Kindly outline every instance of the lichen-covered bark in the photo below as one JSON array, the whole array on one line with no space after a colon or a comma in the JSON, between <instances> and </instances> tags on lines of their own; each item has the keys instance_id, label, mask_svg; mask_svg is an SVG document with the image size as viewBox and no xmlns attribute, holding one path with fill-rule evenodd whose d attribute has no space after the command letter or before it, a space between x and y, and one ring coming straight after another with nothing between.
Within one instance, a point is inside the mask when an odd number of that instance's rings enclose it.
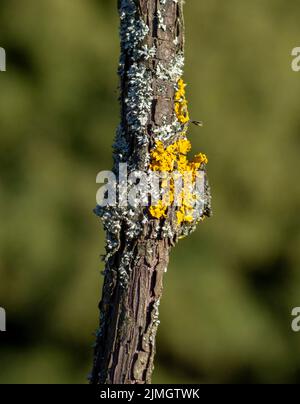
<instances>
[{"instance_id":1,"label":"lichen-covered bark","mask_svg":"<svg viewBox=\"0 0 300 404\"><path fill-rule=\"evenodd\" d=\"M138 207L97 207L96 212L102 219L107 236L107 253L105 259L104 283L100 307L100 327L97 333L93 368L90 381L94 384L123 384L150 383L155 351L155 340L158 324L158 309L162 293L163 275L167 268L170 250L180 236L188 234L194 228L196 223L184 223L180 226L175 225L171 208L167 217L160 219L150 217L148 208ZM121 24L121 54L119 70L120 82L121 123L118 129L114 149L114 172L118 175L118 164L127 162L129 171L138 170L149 172L151 151L159 139L166 146L177 141L186 129L176 118L174 111L174 97L177 83L183 73L184 26L182 4L182 0L119 0L119 9ZM209 190L207 184L204 211L200 214L209 216L210 204ZM119 187L119 194L123 193Z\"/></svg>"},{"instance_id":2,"label":"lichen-covered bark","mask_svg":"<svg viewBox=\"0 0 300 404\"><path fill-rule=\"evenodd\" d=\"M94 368L92 376L92 383L126 384L137 383L150 383L153 366L153 362L155 351L155 340L158 324L158 308L162 292L162 279L168 264L169 254L169 244L167 240L156 240L151 237L151 225L144 235L130 245L123 245L119 253L112 258L109 264L110 268L106 275L103 290L103 297L100 305L102 325L97 342ZM132 270L126 288L119 282L117 272L113 269L119 266L119 254L124 253L128 249L132 251Z\"/></svg>"}]
</instances>

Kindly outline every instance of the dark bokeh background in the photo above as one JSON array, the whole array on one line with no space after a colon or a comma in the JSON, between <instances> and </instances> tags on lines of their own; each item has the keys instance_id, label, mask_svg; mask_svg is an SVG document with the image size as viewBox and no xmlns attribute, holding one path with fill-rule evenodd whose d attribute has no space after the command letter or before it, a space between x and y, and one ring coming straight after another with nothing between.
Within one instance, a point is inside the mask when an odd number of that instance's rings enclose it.
<instances>
[{"instance_id":1,"label":"dark bokeh background","mask_svg":"<svg viewBox=\"0 0 300 404\"><path fill-rule=\"evenodd\" d=\"M300 5L298 1L272 0L187 0L185 5L187 34L186 73L192 118L205 120L205 129L192 128L190 135L195 152L202 151L209 155L209 171L213 194L214 217L200 226L195 234L180 243L173 252L169 269L165 279L154 382L300 382L300 335L291 331L291 308L300 305L299 156L300 134L300 75L291 70L291 49L300 45ZM104 236L100 225L92 213L97 186L94 180L98 171L111 168L111 146L119 117L116 69L119 51L118 22L115 0L9 0L0 2L0 45L7 50L7 72L0 74L0 304L7 310L8 332L0 335L0 382L84 383L91 367L93 332L97 328L101 264L99 256L104 250Z\"/></svg>"}]
</instances>

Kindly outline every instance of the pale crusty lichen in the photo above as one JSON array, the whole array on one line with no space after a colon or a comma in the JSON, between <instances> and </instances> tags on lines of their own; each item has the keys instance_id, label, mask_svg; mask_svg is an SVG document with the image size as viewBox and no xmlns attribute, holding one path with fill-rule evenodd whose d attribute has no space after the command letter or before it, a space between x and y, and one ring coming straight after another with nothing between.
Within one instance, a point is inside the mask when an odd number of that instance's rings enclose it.
<instances>
[{"instance_id":1,"label":"pale crusty lichen","mask_svg":"<svg viewBox=\"0 0 300 404\"><path fill-rule=\"evenodd\" d=\"M149 145L149 140L147 134L147 125L153 100L153 80L152 73L145 63L156 54L156 47L149 48L145 42L145 38L149 32L149 28L138 12L135 0L119 0L120 28L121 52L118 72L122 83L126 82L126 88L122 88L124 100L122 107L122 121L117 130L114 148L114 171L118 179L118 168L120 163L127 163L129 172L140 168L132 150L133 138L140 147L145 149L145 156L144 167L148 167L149 159L147 152ZM143 227L144 213L140 208L115 206L97 206L95 212L102 220L107 239L105 260L107 261L120 249L120 233L122 228L128 243L139 235ZM122 282L125 286L130 270L130 257L125 254L119 265L119 272ZM122 183L118 183L118 193L121 193ZM130 69L125 67L130 60Z\"/></svg>"},{"instance_id":2,"label":"pale crusty lichen","mask_svg":"<svg viewBox=\"0 0 300 404\"><path fill-rule=\"evenodd\" d=\"M137 169L147 172L157 172L162 169L170 173L177 171L182 172L186 170L192 172L194 177L199 173L204 173L207 162L206 156L200 153L190 161L187 156L191 146L185 135L190 121L185 92L185 85L181 78L183 74L184 60L183 50L179 45L173 57L164 61L160 59L154 68L151 59L156 56L157 48L157 43L149 44L147 37L150 29L139 13L135 0L120 0L119 5L121 24L120 30L121 44L121 54L119 68L119 74L122 82L127 84L120 88L123 92L122 120L117 132L114 147L114 172L118 178L118 164L126 162L128 166L128 174ZM167 193L168 198L159 202L153 206L144 209L140 207L103 207L97 206L94 212L102 218L107 235L106 261L120 249L120 231L124 232L128 244L142 233L145 224L150 220L155 220L154 232L160 237L166 237L172 239L188 233L194 229L196 223L210 212L210 196L207 181L205 193L195 200L192 192L183 196L183 205L175 209L175 220L177 227L168 220L168 212L174 202L174 187ZM173 117L164 117L160 126L155 123L151 122L152 110L154 103L153 84L155 80L157 92L162 96L169 85L173 86L174 92L174 110ZM157 15L158 27L162 32L165 28L167 3L172 1L177 4L177 0L160 0ZM125 285L130 269L130 259L125 258L120 264L120 275ZM174 44L178 46L177 32L174 32ZM190 208L189 198L193 198L194 208ZM118 190L119 194L122 186L119 182ZM129 61L130 69L126 68ZM136 152L138 148L138 158Z\"/></svg>"}]
</instances>

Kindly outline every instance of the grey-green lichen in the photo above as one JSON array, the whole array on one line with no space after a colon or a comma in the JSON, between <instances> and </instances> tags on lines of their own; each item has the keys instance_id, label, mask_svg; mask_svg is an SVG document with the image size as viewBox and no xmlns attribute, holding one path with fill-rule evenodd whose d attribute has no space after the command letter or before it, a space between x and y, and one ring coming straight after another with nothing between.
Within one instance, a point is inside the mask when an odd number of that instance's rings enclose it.
<instances>
[{"instance_id":1,"label":"grey-green lichen","mask_svg":"<svg viewBox=\"0 0 300 404\"><path fill-rule=\"evenodd\" d=\"M152 78L151 72L145 62L155 56L156 50L154 46L150 48L144 41L150 29L139 15L136 4L134 0L123 0L119 1L121 53L119 67L119 74L122 82L127 82L126 89L122 88L124 103L122 107L122 121L117 130L114 148L114 172L118 177L118 167L119 163L127 162L130 171L137 169L136 159L133 153L133 146L134 142L145 149L145 166L147 166L147 155L146 151L149 147L149 140L147 134L147 126L153 101ZM106 252L106 262L120 249L121 228L128 243L138 236L142 230L144 215L142 210L137 207L121 207L117 206L105 207L97 206L95 212L102 220L107 237ZM118 268L122 284L126 285L131 263L130 257L124 254ZM126 63L130 65L129 69L125 68ZM118 191L123 187L120 183Z\"/></svg>"},{"instance_id":2,"label":"grey-green lichen","mask_svg":"<svg viewBox=\"0 0 300 404\"><path fill-rule=\"evenodd\" d=\"M155 64L151 64L151 60L157 55L156 42L150 46L147 40L150 29L142 18L136 4L135 0L119 0L120 21L121 54L119 66L119 74L121 79L122 105L122 116L121 123L117 129L114 147L114 172L118 178L118 164L127 162L128 166L128 176L133 171L139 169L150 175L150 152L157 141L161 141L165 146L177 141L189 125L179 122L174 111L171 123L169 117L164 117L160 125L151 124L151 133L149 133L149 126L154 101L153 84L155 80L157 93L164 95L166 86L172 85L175 93L178 81L183 75L184 57L181 47L176 51L173 57L166 62L161 60ZM119 250L121 243L121 234L128 244L140 235L149 220L154 221L153 237L164 237L174 240L188 234L195 229L197 220L204 215L210 215L210 195L208 183L205 178L205 191L199 200L196 209L199 217L193 223L184 223L178 228L168 220L158 220L150 217L149 210L138 206L123 207L119 206L96 207L95 212L102 220L107 236L106 254L105 258L106 262ZM160 0L156 16L158 29L165 33L168 29L166 15L166 6L172 2L176 4L181 0ZM122 285L126 285L133 263L130 255L126 255L126 245L125 252L118 266L118 270ZM173 44L177 46L180 42L176 32L174 32ZM119 182L118 189L120 195L123 184ZM149 187L151 186L151 177L149 177ZM138 148L138 159L136 152Z\"/></svg>"}]
</instances>

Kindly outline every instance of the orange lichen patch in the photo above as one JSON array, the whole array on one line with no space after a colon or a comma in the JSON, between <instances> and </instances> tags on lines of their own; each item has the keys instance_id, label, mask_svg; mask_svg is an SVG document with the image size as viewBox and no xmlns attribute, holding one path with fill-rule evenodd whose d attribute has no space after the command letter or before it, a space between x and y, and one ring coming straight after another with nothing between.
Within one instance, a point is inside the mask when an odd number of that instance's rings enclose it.
<instances>
[{"instance_id":1,"label":"orange lichen patch","mask_svg":"<svg viewBox=\"0 0 300 404\"><path fill-rule=\"evenodd\" d=\"M186 207L182 206L179 211L176 212L177 220L178 225L179 225L184 222L190 222L190 223L194 221L193 215L188 213L185 208Z\"/></svg>"},{"instance_id":2,"label":"orange lichen patch","mask_svg":"<svg viewBox=\"0 0 300 404\"><path fill-rule=\"evenodd\" d=\"M190 121L188 110L188 103L186 99L185 89L186 85L181 78L178 82L177 85L177 90L175 93L175 113L179 122L183 124L185 124Z\"/></svg>"},{"instance_id":3,"label":"orange lichen patch","mask_svg":"<svg viewBox=\"0 0 300 404\"><path fill-rule=\"evenodd\" d=\"M208 159L206 155L201 153L200 153L196 155L195 156L193 160L194 163L198 165L198 167L200 167L202 163L203 164L208 164Z\"/></svg>"},{"instance_id":4,"label":"orange lichen patch","mask_svg":"<svg viewBox=\"0 0 300 404\"><path fill-rule=\"evenodd\" d=\"M191 143L187 138L183 137L176 142L166 147L165 148L161 141L157 141L154 148L150 153L151 160L150 165L150 170L163 173L177 173L182 177L184 181L186 177L191 179L191 184L195 183L198 172L201 168L202 165L207 164L208 160L205 154L200 153L196 155L192 161L188 161L187 154L191 149ZM157 205L150 207L150 214L154 217L158 219L167 217L167 209L174 203L175 197L175 191L174 176L169 179L169 181L163 179L162 184L162 188L166 190L169 185L169 188L163 199L159 201ZM196 197L185 185L180 197L181 202L179 210L176 212L178 225L184 222L193 222L193 203Z\"/></svg>"},{"instance_id":5,"label":"orange lichen patch","mask_svg":"<svg viewBox=\"0 0 300 404\"><path fill-rule=\"evenodd\" d=\"M151 206L150 209L150 213L152 216L153 217L159 219L163 217L166 218L166 213L168 206L164 205L163 201L159 201L157 205L155 206Z\"/></svg>"},{"instance_id":6,"label":"orange lichen patch","mask_svg":"<svg viewBox=\"0 0 300 404\"><path fill-rule=\"evenodd\" d=\"M193 207L191 203L193 199L193 195L189 192L186 190L184 191L183 191L181 196L182 200L181 201L181 205L178 211L176 212L177 220L178 225L179 225L184 222L193 222L194 220L193 214L194 212Z\"/></svg>"},{"instance_id":7,"label":"orange lichen patch","mask_svg":"<svg viewBox=\"0 0 300 404\"><path fill-rule=\"evenodd\" d=\"M192 161L188 160L187 155L191 150L191 143L185 136L185 129L180 139L176 142L166 147L161 141L157 141L154 148L150 153L151 160L150 165L150 170L158 172L165 172L169 173L178 172L185 182L186 175L189 174L191 179L192 184L195 183L198 173L202 165L209 163L206 155L201 153L197 154ZM179 79L177 85L174 99L175 103L174 107L176 116L179 122L184 125L190 121L188 110L185 89L186 85L182 79ZM176 213L178 225L184 222L193 222L193 203L196 197L188 189L188 187L185 187L180 196L181 203L179 208ZM150 214L157 219L166 218L168 208L174 203L175 197L174 177L169 183L168 198L164 197L156 206L150 206ZM162 188L166 190L168 181L162 180Z\"/></svg>"},{"instance_id":8,"label":"orange lichen patch","mask_svg":"<svg viewBox=\"0 0 300 404\"><path fill-rule=\"evenodd\" d=\"M155 148L151 151L150 155L151 159L150 169L153 171L168 172L172 172L176 168L178 169L179 167L175 167L175 164L181 161L183 171L187 164L187 160L186 155L191 149L191 143L186 139L181 139L174 143L175 144L170 145L165 148L161 141L157 141Z\"/></svg>"}]
</instances>

